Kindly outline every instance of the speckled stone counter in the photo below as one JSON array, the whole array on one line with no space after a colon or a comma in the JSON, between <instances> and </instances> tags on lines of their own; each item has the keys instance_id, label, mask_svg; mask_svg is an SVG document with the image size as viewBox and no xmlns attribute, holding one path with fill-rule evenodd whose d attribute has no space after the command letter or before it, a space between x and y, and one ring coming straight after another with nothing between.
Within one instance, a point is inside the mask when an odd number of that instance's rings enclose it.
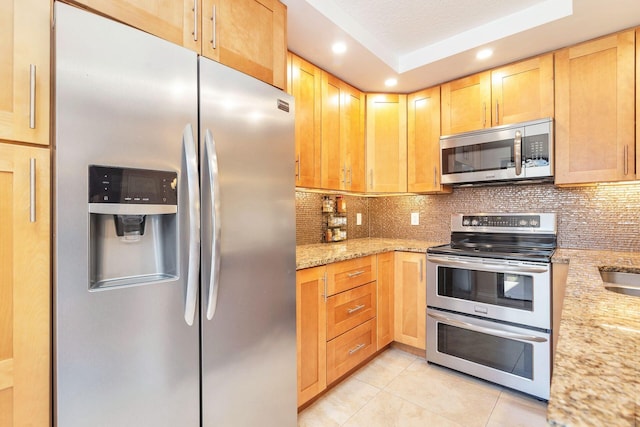
<instances>
[{"instance_id":1,"label":"speckled stone counter","mask_svg":"<svg viewBox=\"0 0 640 427\"><path fill-rule=\"evenodd\" d=\"M562 314L547 415L550 425L575 426L640 426L640 298L618 294L605 289L598 268L604 266L619 267L619 271L640 269L640 253L558 249L554 256L554 262L569 262L565 299Z\"/></svg>"},{"instance_id":2,"label":"speckled stone counter","mask_svg":"<svg viewBox=\"0 0 640 427\"><path fill-rule=\"evenodd\" d=\"M354 239L341 242L304 245L297 246L296 251L296 266L297 270L369 255L374 254L392 251L421 252L425 253L428 247L435 246L445 242L433 242L417 240L397 239L367 238L363 239Z\"/></svg>"}]
</instances>

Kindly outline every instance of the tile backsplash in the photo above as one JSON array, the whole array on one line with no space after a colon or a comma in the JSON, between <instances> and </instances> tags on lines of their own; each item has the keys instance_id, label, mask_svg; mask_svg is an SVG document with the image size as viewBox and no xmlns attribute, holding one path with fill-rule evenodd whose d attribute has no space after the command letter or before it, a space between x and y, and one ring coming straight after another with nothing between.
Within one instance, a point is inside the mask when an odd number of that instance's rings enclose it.
<instances>
[{"instance_id":1,"label":"tile backsplash","mask_svg":"<svg viewBox=\"0 0 640 427\"><path fill-rule=\"evenodd\" d=\"M450 217L452 213L466 213L489 212L501 213L518 212L556 212L558 224L558 246L564 248L634 251L640 251L640 183L621 185L602 185L590 187L558 188L551 184L496 186L465 188L456 188L451 195L410 195L379 197L346 196L348 218L347 233L349 238L376 237L417 239L433 241L448 242L450 233ZM298 245L322 242L322 222L321 205L323 193L296 191L296 240ZM419 225L411 225L411 213L418 213ZM362 225L356 225L356 215L359 211L362 215Z\"/></svg>"}]
</instances>

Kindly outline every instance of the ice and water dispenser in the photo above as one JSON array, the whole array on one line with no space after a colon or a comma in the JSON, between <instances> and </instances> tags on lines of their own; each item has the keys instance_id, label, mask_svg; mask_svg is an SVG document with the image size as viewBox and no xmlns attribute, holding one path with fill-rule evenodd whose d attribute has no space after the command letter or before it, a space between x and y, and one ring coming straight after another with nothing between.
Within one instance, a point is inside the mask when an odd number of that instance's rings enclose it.
<instances>
[{"instance_id":1,"label":"ice and water dispenser","mask_svg":"<svg viewBox=\"0 0 640 427\"><path fill-rule=\"evenodd\" d=\"M89 169L89 203L90 225L89 241L90 255L90 278L89 289L94 290L151 283L174 279L178 277L177 230L177 176L176 172L91 165Z\"/></svg>"}]
</instances>

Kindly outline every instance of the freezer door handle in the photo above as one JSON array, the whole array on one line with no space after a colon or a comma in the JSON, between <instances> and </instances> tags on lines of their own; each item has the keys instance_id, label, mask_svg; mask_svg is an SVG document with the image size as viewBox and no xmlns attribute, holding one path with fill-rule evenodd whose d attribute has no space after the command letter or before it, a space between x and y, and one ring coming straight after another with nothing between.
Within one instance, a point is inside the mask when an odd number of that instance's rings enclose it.
<instances>
[{"instance_id":1,"label":"freezer door handle","mask_svg":"<svg viewBox=\"0 0 640 427\"><path fill-rule=\"evenodd\" d=\"M188 255L188 267L186 280L187 284L184 317L187 324L191 326L194 322L197 299L197 292L199 283L200 237L200 216L199 205L200 195L198 179L198 169L196 145L191 124L187 124L183 132L183 160L186 165L188 197L188 211L189 216L188 239L189 244Z\"/></svg>"},{"instance_id":2,"label":"freezer door handle","mask_svg":"<svg viewBox=\"0 0 640 427\"><path fill-rule=\"evenodd\" d=\"M220 214L220 202L219 179L217 153L215 141L210 130L208 128L205 133L205 140L204 153L205 161L208 171L207 179L209 180L210 198L212 216L211 239L211 260L210 275L208 283L208 293L206 309L206 314L207 320L211 320L215 313L217 305L217 299L219 286L220 256L220 237L221 233Z\"/></svg>"}]
</instances>

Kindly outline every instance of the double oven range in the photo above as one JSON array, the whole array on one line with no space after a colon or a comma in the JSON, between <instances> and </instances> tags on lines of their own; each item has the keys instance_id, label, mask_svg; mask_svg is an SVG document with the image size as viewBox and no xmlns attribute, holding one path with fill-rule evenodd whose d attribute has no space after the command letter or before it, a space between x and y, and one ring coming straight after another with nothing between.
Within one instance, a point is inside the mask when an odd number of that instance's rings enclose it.
<instances>
[{"instance_id":1,"label":"double oven range","mask_svg":"<svg viewBox=\"0 0 640 427\"><path fill-rule=\"evenodd\" d=\"M451 221L451 243L427 249L427 361L450 368L526 393L548 401L551 376L551 361L552 289L551 258L556 246L556 218L554 213L528 213L524 214L453 214Z\"/></svg>"}]
</instances>

